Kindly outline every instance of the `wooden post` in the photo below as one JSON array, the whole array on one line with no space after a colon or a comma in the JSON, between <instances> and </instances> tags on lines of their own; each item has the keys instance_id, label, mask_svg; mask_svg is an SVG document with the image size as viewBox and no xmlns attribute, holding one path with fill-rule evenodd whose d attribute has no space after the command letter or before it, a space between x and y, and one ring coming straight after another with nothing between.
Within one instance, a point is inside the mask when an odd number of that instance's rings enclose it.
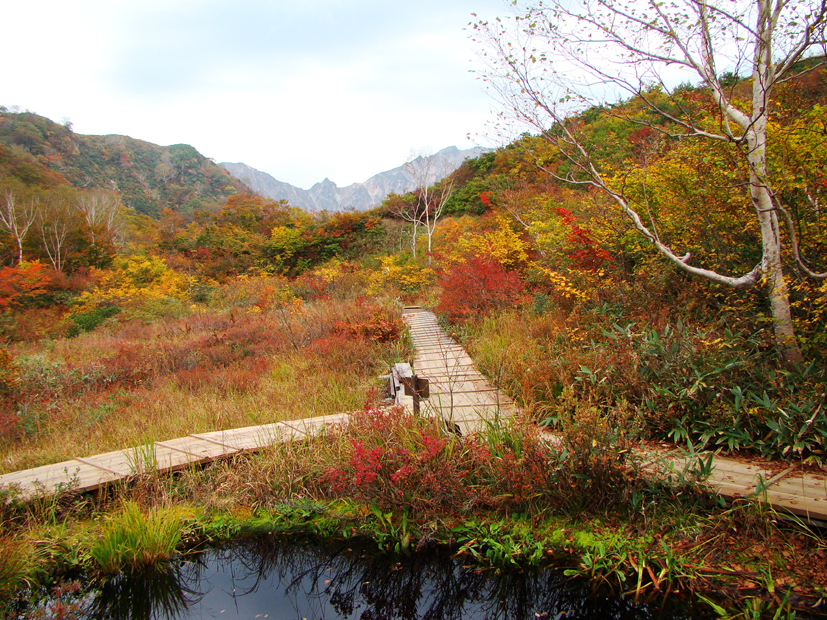
<instances>
[{"instance_id":1,"label":"wooden post","mask_svg":"<svg viewBox=\"0 0 827 620\"><path fill-rule=\"evenodd\" d=\"M429 383L427 379L418 377L413 373L410 365L406 363L395 364L391 374L397 377L400 383L404 388L405 395L413 396L413 411L417 416L420 412L420 404L421 398L429 398Z\"/></svg>"}]
</instances>

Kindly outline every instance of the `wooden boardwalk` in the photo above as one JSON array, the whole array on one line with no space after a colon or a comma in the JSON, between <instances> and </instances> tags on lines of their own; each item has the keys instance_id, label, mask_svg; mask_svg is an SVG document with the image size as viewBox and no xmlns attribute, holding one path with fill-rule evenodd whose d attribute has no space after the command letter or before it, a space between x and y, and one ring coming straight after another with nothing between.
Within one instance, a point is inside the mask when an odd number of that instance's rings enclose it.
<instances>
[{"instance_id":1,"label":"wooden boardwalk","mask_svg":"<svg viewBox=\"0 0 827 620\"><path fill-rule=\"evenodd\" d=\"M88 457L77 457L68 461L27 470L0 475L0 488L16 487L23 498L55 493L69 488L86 491L153 470L165 472L201 464L240 453L259 450L275 443L296 440L323 433L332 425L347 424L348 413L236 429L194 434L181 438L156 442L150 445ZM467 353L440 328L433 314L418 308L405 308L405 318L409 325L415 349L413 368L416 375L429 379L430 397L421 403L421 412L441 418L465 435L480 431L489 424L510 418L519 412L515 403L492 385L476 368ZM729 501L739 497L754 497L775 507L813 521L827 524L827 476L818 473L802 472L799 468L716 456L713 462L714 468L708 484ZM654 475L668 476L683 471L687 463L686 457L676 450L656 449L647 452L648 468ZM401 396L400 402L411 410L413 404L410 396Z\"/></svg>"},{"instance_id":2,"label":"wooden boardwalk","mask_svg":"<svg viewBox=\"0 0 827 620\"><path fill-rule=\"evenodd\" d=\"M827 525L827 477L824 473L804 472L795 464L783 464L732 458L717 455L712 459L713 470L706 483L720 495L729 501L739 498L752 498L770 505L781 512L788 512L821 525ZM675 450L665 451L649 464L664 473L684 471L687 464L687 458Z\"/></svg>"},{"instance_id":3,"label":"wooden boardwalk","mask_svg":"<svg viewBox=\"0 0 827 620\"><path fill-rule=\"evenodd\" d=\"M90 491L110 483L154 470L165 472L201 464L242 452L255 451L274 444L312 436L324 432L330 425L346 423L349 414L338 414L251 427L194 434L181 438L156 442L142 446L88 457L77 457L71 460L26 470L0 475L0 488L16 487L23 499L59 492L70 488L79 491Z\"/></svg>"},{"instance_id":4,"label":"wooden boardwalk","mask_svg":"<svg viewBox=\"0 0 827 620\"><path fill-rule=\"evenodd\" d=\"M439 417L465 434L481 431L487 423L509 418L517 412L516 404L503 393L491 385L477 369L463 347L454 342L439 326L433 313L417 308L404 308L404 317L409 326L414 346L413 370L417 376L428 379L430 388L430 397L421 403L421 410L423 414ZM401 403L412 409L412 397L402 397Z\"/></svg>"}]
</instances>

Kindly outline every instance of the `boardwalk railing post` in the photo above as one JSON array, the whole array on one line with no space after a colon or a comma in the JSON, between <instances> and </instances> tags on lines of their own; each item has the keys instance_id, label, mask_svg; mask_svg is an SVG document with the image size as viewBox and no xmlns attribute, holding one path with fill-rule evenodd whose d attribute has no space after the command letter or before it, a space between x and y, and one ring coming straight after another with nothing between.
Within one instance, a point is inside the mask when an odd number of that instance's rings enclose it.
<instances>
[{"instance_id":1,"label":"boardwalk railing post","mask_svg":"<svg viewBox=\"0 0 827 620\"><path fill-rule=\"evenodd\" d=\"M399 363L394 365L390 375L392 388L397 384L404 388L404 394L412 397L413 401L413 413L417 416L420 412L422 398L428 398L430 394L429 382L427 378L418 377L414 374L410 365L406 363ZM399 402L399 395L397 391L395 394L396 401Z\"/></svg>"}]
</instances>

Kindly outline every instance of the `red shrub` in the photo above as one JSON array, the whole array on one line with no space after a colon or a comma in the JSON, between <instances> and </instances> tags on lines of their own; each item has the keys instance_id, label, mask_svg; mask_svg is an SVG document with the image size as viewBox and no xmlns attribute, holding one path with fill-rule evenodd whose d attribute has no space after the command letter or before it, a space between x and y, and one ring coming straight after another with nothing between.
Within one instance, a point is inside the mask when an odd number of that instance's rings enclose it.
<instances>
[{"instance_id":1,"label":"red shrub","mask_svg":"<svg viewBox=\"0 0 827 620\"><path fill-rule=\"evenodd\" d=\"M442 292L436 310L452 320L464 320L488 310L499 307L513 306L519 304L524 290L524 285L517 273L508 271L497 261L489 257L475 256L465 262L453 266L443 275L439 282Z\"/></svg>"},{"instance_id":2,"label":"red shrub","mask_svg":"<svg viewBox=\"0 0 827 620\"><path fill-rule=\"evenodd\" d=\"M343 333L334 333L314 340L308 347L316 360L332 370L338 372L365 372L369 370L372 364L374 344L361 337L354 338Z\"/></svg>"},{"instance_id":3,"label":"red shrub","mask_svg":"<svg viewBox=\"0 0 827 620\"><path fill-rule=\"evenodd\" d=\"M571 247L569 257L575 263L578 268L589 271L612 265L614 260L610 253L599 246L588 231L580 227L576 221L576 216L561 206L557 211L563 222L569 227L570 231L567 239Z\"/></svg>"},{"instance_id":4,"label":"red shrub","mask_svg":"<svg viewBox=\"0 0 827 620\"><path fill-rule=\"evenodd\" d=\"M183 370L175 374L173 378L175 382L180 388L195 392L204 388L211 388L225 396L229 394L243 394L259 386L263 375L270 366L266 359L256 359L245 365L226 368L214 368L198 366L189 370Z\"/></svg>"},{"instance_id":5,"label":"red shrub","mask_svg":"<svg viewBox=\"0 0 827 620\"><path fill-rule=\"evenodd\" d=\"M5 308L11 306L29 305L35 302L37 298L53 290L55 286L55 271L38 261L21 263L14 267L0 267L0 308Z\"/></svg>"},{"instance_id":6,"label":"red shrub","mask_svg":"<svg viewBox=\"0 0 827 620\"><path fill-rule=\"evenodd\" d=\"M377 306L368 306L364 308L370 313L366 319L358 319L359 322L338 322L335 326L338 331L348 334L352 337L361 337L374 342L393 342L399 339L403 324L401 317L389 317L383 309Z\"/></svg>"}]
</instances>

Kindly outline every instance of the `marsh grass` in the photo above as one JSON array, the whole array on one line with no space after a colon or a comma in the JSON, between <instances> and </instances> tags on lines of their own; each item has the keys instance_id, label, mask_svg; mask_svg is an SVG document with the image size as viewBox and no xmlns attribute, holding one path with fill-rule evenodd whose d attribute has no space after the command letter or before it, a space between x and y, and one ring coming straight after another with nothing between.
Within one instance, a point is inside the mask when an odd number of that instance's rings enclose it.
<instances>
[{"instance_id":1,"label":"marsh grass","mask_svg":"<svg viewBox=\"0 0 827 620\"><path fill-rule=\"evenodd\" d=\"M35 575L35 568L31 556L32 554L24 541L3 536L0 540L0 548L2 552L0 556L0 602L6 599L23 584L30 585Z\"/></svg>"},{"instance_id":2,"label":"marsh grass","mask_svg":"<svg viewBox=\"0 0 827 620\"><path fill-rule=\"evenodd\" d=\"M108 517L104 523L99 537L90 545L89 554L104 573L112 573L124 570L133 570L153 565L170 558L175 552L185 529L179 511L158 509L144 510L136 502L126 501L120 511Z\"/></svg>"},{"instance_id":3,"label":"marsh grass","mask_svg":"<svg viewBox=\"0 0 827 620\"><path fill-rule=\"evenodd\" d=\"M62 339L43 344L19 343L12 348L20 374L19 422L13 430L0 436L0 473L4 473L137 445L147 435L162 440L205 432L343 412L361 408L366 390L378 384L377 376L385 373L389 364L406 355L405 343L382 340L362 330L398 320L398 310L394 304L324 298L296 305L280 317L281 310L255 306L247 309L217 310L206 307L186 317L148 325L134 321L104 326L70 340Z\"/></svg>"}]
</instances>

